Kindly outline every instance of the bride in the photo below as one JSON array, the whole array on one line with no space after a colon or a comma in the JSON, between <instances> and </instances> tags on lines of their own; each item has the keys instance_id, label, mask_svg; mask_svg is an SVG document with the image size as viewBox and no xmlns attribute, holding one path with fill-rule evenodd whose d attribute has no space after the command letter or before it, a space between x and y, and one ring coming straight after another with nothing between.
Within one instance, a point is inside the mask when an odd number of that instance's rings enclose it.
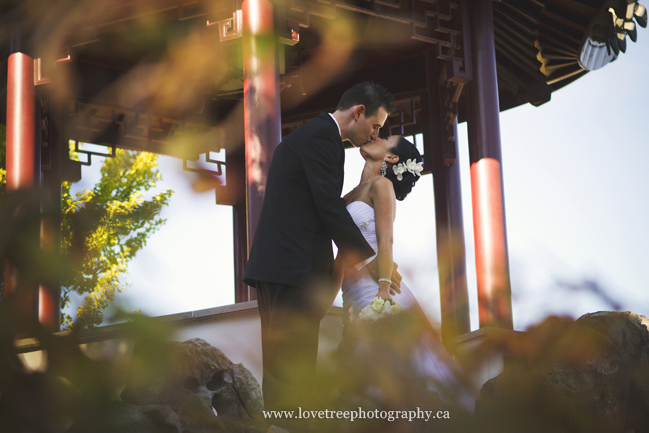
<instances>
[{"instance_id":1,"label":"bride","mask_svg":"<svg viewBox=\"0 0 649 433\"><path fill-rule=\"evenodd\" d=\"M392 247L393 241L393 225L396 215L396 200L404 200L420 177L423 166L423 159L414 145L401 136L392 136L387 139L378 139L361 146L360 153L366 162L361 175L360 183L344 197L347 203L347 209L368 242L377 251L376 264L378 271L378 284L364 267L359 271L345 269L342 283L343 291L343 305L350 308L351 317L357 317L361 309L370 304L375 296L384 299L391 299L391 278L393 263ZM406 286L393 299L400 302L404 308L412 306L415 300Z\"/></svg>"},{"instance_id":2,"label":"bride","mask_svg":"<svg viewBox=\"0 0 649 433\"><path fill-rule=\"evenodd\" d=\"M459 371L434 331L407 285L402 282L400 293L393 291L390 280L393 266L393 226L396 215L396 202L404 200L421 176L423 159L416 147L402 136L392 136L386 139L378 139L361 146L360 151L365 163L359 184L345 196L348 211L368 242L376 252L376 264L378 268L378 283L370 274L366 267L344 269L342 260L336 260L335 282L342 285L343 308L345 312L343 340L339 349L339 387L343 395L353 394L376 401L397 400L403 402L414 395L413 384L427 391L434 391L444 401L453 401L471 412L474 400L462 386ZM407 313L376 321L363 319L365 313L371 309L370 304L379 305L387 300L400 304ZM341 378L341 371L346 377Z\"/></svg>"}]
</instances>

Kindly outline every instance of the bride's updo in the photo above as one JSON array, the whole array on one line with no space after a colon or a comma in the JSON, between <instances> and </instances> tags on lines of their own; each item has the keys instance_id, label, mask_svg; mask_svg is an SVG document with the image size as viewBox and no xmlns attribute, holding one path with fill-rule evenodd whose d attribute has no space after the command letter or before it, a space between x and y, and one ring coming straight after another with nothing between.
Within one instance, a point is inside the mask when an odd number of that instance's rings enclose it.
<instances>
[{"instance_id":1,"label":"bride's updo","mask_svg":"<svg viewBox=\"0 0 649 433\"><path fill-rule=\"evenodd\" d=\"M402 180L398 180L398 176L394 171L392 165L388 165L385 176L392 182L397 200L403 201L410 192L420 177L407 170L401 174ZM403 136L399 136L397 144L389 151L400 158L397 166L401 163L405 164L409 159L418 163L423 163L423 159L416 146L407 140Z\"/></svg>"}]
</instances>

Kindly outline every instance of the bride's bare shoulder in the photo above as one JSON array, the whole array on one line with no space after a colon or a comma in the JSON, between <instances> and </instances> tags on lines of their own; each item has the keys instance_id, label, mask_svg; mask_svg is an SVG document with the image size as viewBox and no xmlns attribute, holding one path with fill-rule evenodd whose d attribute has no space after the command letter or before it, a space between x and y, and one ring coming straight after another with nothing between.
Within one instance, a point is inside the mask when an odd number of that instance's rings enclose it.
<instances>
[{"instance_id":1,"label":"bride's bare shoulder","mask_svg":"<svg viewBox=\"0 0 649 433\"><path fill-rule=\"evenodd\" d=\"M372 192L385 193L391 191L393 191L393 187L392 182L388 179L384 177L380 176L373 180L369 190Z\"/></svg>"},{"instance_id":2,"label":"bride's bare shoulder","mask_svg":"<svg viewBox=\"0 0 649 433\"><path fill-rule=\"evenodd\" d=\"M382 176L378 177L372 181L372 185L370 187L370 195L383 195L394 196L394 188L391 180Z\"/></svg>"}]
</instances>

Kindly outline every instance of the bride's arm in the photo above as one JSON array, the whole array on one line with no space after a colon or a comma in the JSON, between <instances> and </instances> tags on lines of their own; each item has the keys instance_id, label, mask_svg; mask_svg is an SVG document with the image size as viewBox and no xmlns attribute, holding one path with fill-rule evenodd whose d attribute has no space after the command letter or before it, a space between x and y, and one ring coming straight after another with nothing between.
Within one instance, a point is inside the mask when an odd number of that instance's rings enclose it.
<instances>
[{"instance_id":1,"label":"bride's arm","mask_svg":"<svg viewBox=\"0 0 649 433\"><path fill-rule=\"evenodd\" d=\"M369 194L372 201L375 212L375 223L378 247L377 256L378 273L379 279L383 279L390 280L393 269L393 226L396 208L396 200L392 182L382 177L375 180L371 186ZM379 284L379 289L377 296L385 299L390 297L390 283L382 280Z\"/></svg>"}]
</instances>

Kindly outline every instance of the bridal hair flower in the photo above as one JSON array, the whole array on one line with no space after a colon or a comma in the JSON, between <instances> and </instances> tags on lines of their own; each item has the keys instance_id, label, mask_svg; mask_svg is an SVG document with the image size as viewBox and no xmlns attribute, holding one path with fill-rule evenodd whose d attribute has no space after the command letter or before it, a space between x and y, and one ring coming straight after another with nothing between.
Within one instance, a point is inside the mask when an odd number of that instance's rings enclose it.
<instances>
[{"instance_id":1,"label":"bridal hair flower","mask_svg":"<svg viewBox=\"0 0 649 433\"><path fill-rule=\"evenodd\" d=\"M404 311L403 307L399 303L389 299L385 300L379 297L375 297L372 303L362 309L359 314L359 319L376 321L387 316L398 314Z\"/></svg>"},{"instance_id":2,"label":"bridal hair flower","mask_svg":"<svg viewBox=\"0 0 649 433\"><path fill-rule=\"evenodd\" d=\"M409 159L404 163L400 163L393 165L393 169L394 173L399 181L403 180L403 174L407 171L417 176L421 176L421 172L423 169L423 162L417 162L413 159Z\"/></svg>"}]
</instances>

